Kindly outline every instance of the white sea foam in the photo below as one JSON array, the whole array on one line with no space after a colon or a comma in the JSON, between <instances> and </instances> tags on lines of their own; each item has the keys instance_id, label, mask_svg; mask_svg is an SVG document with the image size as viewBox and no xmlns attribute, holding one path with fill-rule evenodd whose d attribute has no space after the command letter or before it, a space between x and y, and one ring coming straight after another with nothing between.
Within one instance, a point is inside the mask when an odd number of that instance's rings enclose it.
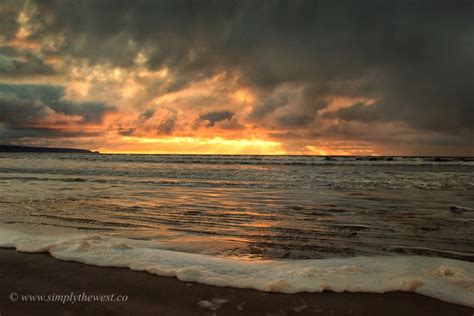
<instances>
[{"instance_id":1,"label":"white sea foam","mask_svg":"<svg viewBox=\"0 0 474 316\"><path fill-rule=\"evenodd\" d=\"M320 292L326 290L338 292L367 292L380 293L394 291L403 291L414 292L449 302L474 307L474 263L450 259L414 256L363 257L313 260L290 260L256 261L222 258L198 254L185 253L159 249L154 245L143 242L95 234L71 233L60 234L53 232L48 235L15 230L5 226L0 228L0 247L13 247L22 252L49 252L54 258L99 266L124 267L139 271L145 271L153 274L176 277L180 280L196 282L210 285L257 289L263 291L288 293L307 292Z\"/></svg>"}]
</instances>

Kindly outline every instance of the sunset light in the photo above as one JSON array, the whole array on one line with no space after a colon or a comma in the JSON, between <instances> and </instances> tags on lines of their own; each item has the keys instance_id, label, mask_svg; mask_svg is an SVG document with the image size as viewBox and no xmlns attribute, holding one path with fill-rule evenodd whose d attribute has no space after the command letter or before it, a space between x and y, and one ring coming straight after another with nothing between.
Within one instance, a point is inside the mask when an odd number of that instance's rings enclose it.
<instances>
[{"instance_id":1,"label":"sunset light","mask_svg":"<svg viewBox=\"0 0 474 316\"><path fill-rule=\"evenodd\" d=\"M235 316L280 315L322 316L413 315L421 316L474 315L474 169L474 0L359 0L0 0L0 315L112 315Z\"/></svg>"},{"instance_id":2,"label":"sunset light","mask_svg":"<svg viewBox=\"0 0 474 316\"><path fill-rule=\"evenodd\" d=\"M121 141L126 144L124 148L118 150L118 152L129 153L156 154L171 154L175 153L186 154L212 154L235 155L281 155L286 154L279 143L257 139L224 139L220 137L208 138L186 137L151 138L131 137L122 137ZM98 148L102 153L116 153L112 150Z\"/></svg>"},{"instance_id":3,"label":"sunset light","mask_svg":"<svg viewBox=\"0 0 474 316\"><path fill-rule=\"evenodd\" d=\"M472 54L467 35L437 37L436 34L458 34L460 24L452 23L447 30L428 17L424 17L433 36L415 32L417 25L402 27L405 22L388 26L401 29L358 28L357 21L338 16L334 19L304 18L299 24L300 13L316 14L309 3L296 4L292 13L259 3L232 6L203 4L191 9L179 1L174 9L157 0L156 9L151 1L134 7L131 2L109 12L105 2L79 0L77 4L6 0L0 6L5 31L0 35L0 143L40 146L84 147L113 153L163 153L333 155L466 155L474 154L472 113L466 109L472 102L471 89L463 89L471 75ZM446 48L459 48L453 56L443 53ZM393 64L398 59L409 67L399 67ZM387 42L377 44L387 31ZM110 13L110 19L97 18ZM407 49L399 55L398 46Z\"/></svg>"}]
</instances>

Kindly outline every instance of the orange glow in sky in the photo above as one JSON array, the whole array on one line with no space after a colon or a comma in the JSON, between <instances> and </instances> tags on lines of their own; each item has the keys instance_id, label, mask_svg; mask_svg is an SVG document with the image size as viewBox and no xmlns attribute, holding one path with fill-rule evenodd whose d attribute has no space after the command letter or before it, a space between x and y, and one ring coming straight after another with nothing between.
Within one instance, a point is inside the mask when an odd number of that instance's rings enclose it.
<instances>
[{"instance_id":1,"label":"orange glow in sky","mask_svg":"<svg viewBox=\"0 0 474 316\"><path fill-rule=\"evenodd\" d=\"M131 137L122 137L121 144L115 145L112 150L105 148L97 148L101 153L136 153L159 154L232 154L237 155L241 154L266 155L282 155L288 153L282 148L281 143L253 138L249 139L226 139L219 137L208 138L194 137L177 137L155 138Z\"/></svg>"},{"instance_id":2,"label":"orange glow in sky","mask_svg":"<svg viewBox=\"0 0 474 316\"><path fill-rule=\"evenodd\" d=\"M106 5L100 1L85 0L83 5L72 6L63 2L28 1L0 1L2 32L0 39L0 144L82 148L108 153L302 155L428 155L474 156L472 117L472 47L465 29L470 17L454 6L445 10L440 7L414 12L411 6L397 8L396 13L374 5L373 17L386 14L383 19L389 26L409 23L397 33L395 45L386 45L385 39L393 36L391 27L381 27L379 21L368 21L356 13L359 5L347 0L342 10L318 6L314 1L283 1L284 5L268 6L264 0L251 5L224 1L196 3L190 12L188 0L168 6L158 1L126 1L122 6ZM412 41L420 36L419 25L426 22L423 41ZM452 19L441 25L435 21L444 20L447 12L453 13ZM418 17L407 21L399 9ZM360 44L355 48L347 38ZM285 20L275 28L274 21ZM328 19L318 19L327 13Z\"/></svg>"}]
</instances>

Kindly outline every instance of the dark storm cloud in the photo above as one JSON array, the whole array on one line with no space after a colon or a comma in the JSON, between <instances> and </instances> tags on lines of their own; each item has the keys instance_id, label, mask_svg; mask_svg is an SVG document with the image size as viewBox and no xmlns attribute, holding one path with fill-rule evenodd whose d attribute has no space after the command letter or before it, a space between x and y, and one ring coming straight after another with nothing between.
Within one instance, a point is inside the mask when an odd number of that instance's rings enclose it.
<instances>
[{"instance_id":1,"label":"dark storm cloud","mask_svg":"<svg viewBox=\"0 0 474 316\"><path fill-rule=\"evenodd\" d=\"M172 134L175 129L178 118L178 112L170 109L162 108L158 110L153 108L149 108L140 113L137 119L133 121L129 126L125 126L119 125L118 130L119 134L125 136L150 136L168 135Z\"/></svg>"},{"instance_id":2,"label":"dark storm cloud","mask_svg":"<svg viewBox=\"0 0 474 316\"><path fill-rule=\"evenodd\" d=\"M86 102L72 102L63 99L64 95L64 90L62 86L42 85L18 84L10 84L0 83L0 121L8 130L12 131L9 135L30 135L30 137L46 137L48 133L50 137L67 135L71 136L71 132L51 131L60 126L78 124L100 124L107 113L115 111L115 108L100 103ZM81 130L79 134L85 134Z\"/></svg>"},{"instance_id":3,"label":"dark storm cloud","mask_svg":"<svg viewBox=\"0 0 474 316\"><path fill-rule=\"evenodd\" d=\"M139 116L139 120L140 120L144 121L149 119L154 115L155 111L156 110L151 108L142 112Z\"/></svg>"},{"instance_id":4,"label":"dark storm cloud","mask_svg":"<svg viewBox=\"0 0 474 316\"><path fill-rule=\"evenodd\" d=\"M257 123L271 115L270 123L266 119L266 127L291 128L298 128L311 127L319 111L325 109L328 105L328 101L324 99L325 94L321 92L321 87L315 87L311 85L299 87L294 91L291 89L288 91L279 92L263 98L262 100L253 107L247 118L252 121Z\"/></svg>"},{"instance_id":5,"label":"dark storm cloud","mask_svg":"<svg viewBox=\"0 0 474 316\"><path fill-rule=\"evenodd\" d=\"M4 78L11 78L24 76L45 75L51 75L56 73L50 66L44 64L44 61L39 57L35 55L26 52L22 54L16 54L8 55L6 51L13 51L10 49L4 48L0 48L0 76Z\"/></svg>"},{"instance_id":6,"label":"dark storm cloud","mask_svg":"<svg viewBox=\"0 0 474 316\"><path fill-rule=\"evenodd\" d=\"M286 105L288 102L288 97L284 95L277 95L279 96L265 98L255 106L252 109L248 117L253 120L258 120L262 119L279 108Z\"/></svg>"},{"instance_id":7,"label":"dark storm cloud","mask_svg":"<svg viewBox=\"0 0 474 316\"><path fill-rule=\"evenodd\" d=\"M32 39L53 34L63 34L68 42L56 53L85 59L94 64L109 64L126 67L133 65L137 53L143 51L147 56L146 66L151 69L168 68L172 77L167 90L178 90L195 81L207 78L223 71L235 75L239 82L257 90L259 98L248 118L255 122L271 118L277 127L317 127L318 111L326 107L328 98L335 97L361 98L375 100L373 105L356 104L325 115L345 121L380 122L403 122L416 129L425 130L441 130L448 134L456 134L468 130L472 135L474 123L474 22L474 2L461 0L449 1L258 1L88 1L58 1L36 1L39 12L45 17L40 31L32 35ZM302 87L304 96L294 102L289 94L274 92L282 86ZM9 18L1 23L7 37L11 37L16 21Z\"/></svg>"},{"instance_id":8,"label":"dark storm cloud","mask_svg":"<svg viewBox=\"0 0 474 316\"><path fill-rule=\"evenodd\" d=\"M215 126L216 123L221 122L226 120L230 121L233 117L235 113L228 111L218 111L216 112L210 112L203 114L198 117L199 121L203 121L207 122L207 127L211 127Z\"/></svg>"},{"instance_id":9,"label":"dark storm cloud","mask_svg":"<svg viewBox=\"0 0 474 316\"><path fill-rule=\"evenodd\" d=\"M350 106L342 108L336 111L323 114L323 117L328 118L338 118L347 121L356 121L368 123L387 120L391 120L389 114L392 114L392 117L396 115L395 113L383 113L383 105L367 105L363 103L359 102Z\"/></svg>"},{"instance_id":10,"label":"dark storm cloud","mask_svg":"<svg viewBox=\"0 0 474 316\"><path fill-rule=\"evenodd\" d=\"M156 128L156 134L159 135L168 135L172 133L175 128L177 120L177 114L170 116L163 120Z\"/></svg>"},{"instance_id":11,"label":"dark storm cloud","mask_svg":"<svg viewBox=\"0 0 474 316\"><path fill-rule=\"evenodd\" d=\"M277 117L277 119L278 123L282 126L289 127L298 127L305 126L307 125L313 121L313 117L310 116L305 114L295 114L291 115L284 115Z\"/></svg>"},{"instance_id":12,"label":"dark storm cloud","mask_svg":"<svg viewBox=\"0 0 474 316\"><path fill-rule=\"evenodd\" d=\"M24 3L21 1L6 0L0 2L0 36L9 38L13 36L17 30L17 22L16 18L19 12L23 7Z\"/></svg>"}]
</instances>

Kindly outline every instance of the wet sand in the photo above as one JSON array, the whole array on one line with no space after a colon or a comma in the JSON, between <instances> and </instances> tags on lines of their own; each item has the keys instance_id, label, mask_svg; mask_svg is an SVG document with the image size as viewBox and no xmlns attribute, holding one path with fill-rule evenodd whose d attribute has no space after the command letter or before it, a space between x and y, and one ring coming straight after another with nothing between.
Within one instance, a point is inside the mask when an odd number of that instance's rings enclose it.
<instances>
[{"instance_id":1,"label":"wet sand","mask_svg":"<svg viewBox=\"0 0 474 316\"><path fill-rule=\"evenodd\" d=\"M117 268L105 268L57 260L47 254L31 254L19 253L12 249L0 249L0 315L152 315L319 315L460 315L473 316L474 309L444 302L412 293L404 293L398 292L381 294L359 293L332 293L334 292L289 294L266 293L253 290L217 287L185 282L169 277L162 277L146 273ZM76 296L84 293L88 295L126 295L129 299L125 302L68 302L23 302L21 296L32 294L49 295L54 294L69 295L72 291ZM9 297L14 291L13 298L19 299L13 303Z\"/></svg>"}]
</instances>

